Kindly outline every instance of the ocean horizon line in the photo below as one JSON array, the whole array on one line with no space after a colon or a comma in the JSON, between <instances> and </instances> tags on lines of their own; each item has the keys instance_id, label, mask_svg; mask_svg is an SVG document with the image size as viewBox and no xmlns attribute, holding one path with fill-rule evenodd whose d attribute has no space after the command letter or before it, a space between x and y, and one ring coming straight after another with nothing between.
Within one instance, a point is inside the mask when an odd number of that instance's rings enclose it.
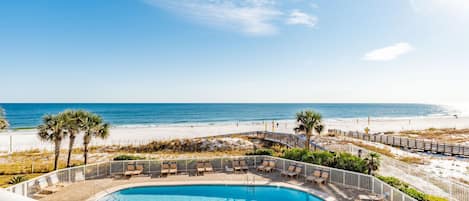
<instances>
[{"instance_id":1,"label":"ocean horizon line","mask_svg":"<svg viewBox=\"0 0 469 201\"><path fill-rule=\"evenodd\" d=\"M69 109L81 109L90 111L101 115L106 121L115 126L154 125L164 125L173 124L180 125L186 123L194 124L199 123L246 122L276 121L293 120L296 113L302 110L315 110L323 114L323 118L331 120L350 119L358 119L371 117L375 119L382 118L416 118L434 116L450 116L456 114L462 114L456 110L440 105L407 103L293 103L0 103L0 107L5 109L7 119L10 121L11 128L28 128L37 126L40 122L42 117L47 114L54 114Z\"/></svg>"}]
</instances>

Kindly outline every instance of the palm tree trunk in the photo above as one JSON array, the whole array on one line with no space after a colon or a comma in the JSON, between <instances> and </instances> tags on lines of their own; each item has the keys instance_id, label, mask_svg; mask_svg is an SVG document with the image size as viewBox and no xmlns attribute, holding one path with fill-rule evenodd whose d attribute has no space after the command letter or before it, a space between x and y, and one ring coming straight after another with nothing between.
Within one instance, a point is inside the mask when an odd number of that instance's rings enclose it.
<instances>
[{"instance_id":1,"label":"palm tree trunk","mask_svg":"<svg viewBox=\"0 0 469 201\"><path fill-rule=\"evenodd\" d=\"M310 141L312 134L311 130L310 132L309 130L308 133L307 131L305 135L306 139L305 144L305 148L306 150L310 150Z\"/></svg>"},{"instance_id":2,"label":"palm tree trunk","mask_svg":"<svg viewBox=\"0 0 469 201\"><path fill-rule=\"evenodd\" d=\"M70 140L69 143L68 155L67 162L67 167L70 167L71 157L73 149L74 143L76 137L75 135L71 133L69 139Z\"/></svg>"},{"instance_id":3,"label":"palm tree trunk","mask_svg":"<svg viewBox=\"0 0 469 201\"><path fill-rule=\"evenodd\" d=\"M58 163L60 154L60 150L61 140L55 140L55 151L54 166L54 170L57 170L58 168Z\"/></svg>"},{"instance_id":4,"label":"palm tree trunk","mask_svg":"<svg viewBox=\"0 0 469 201\"><path fill-rule=\"evenodd\" d=\"M90 143L85 142L84 145L84 164L86 165L87 164L88 154L88 144Z\"/></svg>"}]
</instances>

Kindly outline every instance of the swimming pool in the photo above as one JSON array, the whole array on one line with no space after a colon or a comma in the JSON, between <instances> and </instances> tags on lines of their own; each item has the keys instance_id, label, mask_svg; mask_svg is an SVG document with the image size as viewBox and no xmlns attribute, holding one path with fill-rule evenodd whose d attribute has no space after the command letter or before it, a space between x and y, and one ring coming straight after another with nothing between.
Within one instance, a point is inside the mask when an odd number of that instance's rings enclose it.
<instances>
[{"instance_id":1,"label":"swimming pool","mask_svg":"<svg viewBox=\"0 0 469 201\"><path fill-rule=\"evenodd\" d=\"M185 185L181 186L151 186L137 187L125 189L109 194L98 200L100 201L322 201L322 199L308 193L288 188L269 186L257 186L235 185Z\"/></svg>"}]
</instances>

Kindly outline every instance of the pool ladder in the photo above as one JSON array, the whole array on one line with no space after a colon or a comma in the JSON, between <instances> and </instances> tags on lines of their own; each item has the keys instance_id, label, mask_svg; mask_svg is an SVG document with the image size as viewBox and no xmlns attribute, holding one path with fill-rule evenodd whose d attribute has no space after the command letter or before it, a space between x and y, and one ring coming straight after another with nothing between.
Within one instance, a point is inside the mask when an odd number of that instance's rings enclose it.
<instances>
[{"instance_id":1,"label":"pool ladder","mask_svg":"<svg viewBox=\"0 0 469 201\"><path fill-rule=\"evenodd\" d=\"M255 176L252 176L252 180L249 179L249 175L246 175L246 184L249 185L255 185Z\"/></svg>"}]
</instances>

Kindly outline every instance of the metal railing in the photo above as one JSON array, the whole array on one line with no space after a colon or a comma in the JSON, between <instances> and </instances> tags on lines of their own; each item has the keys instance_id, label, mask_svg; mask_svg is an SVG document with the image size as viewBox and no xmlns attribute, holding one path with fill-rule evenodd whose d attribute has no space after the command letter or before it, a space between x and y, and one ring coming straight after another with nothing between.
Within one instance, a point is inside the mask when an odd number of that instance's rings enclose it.
<instances>
[{"instance_id":1,"label":"metal railing","mask_svg":"<svg viewBox=\"0 0 469 201\"><path fill-rule=\"evenodd\" d=\"M86 165L75 167L57 170L38 177L6 188L8 191L32 198L38 190L37 185L39 181L45 179L50 183L52 177L56 175L60 183L72 183L96 179L109 177L116 174L123 174L126 170L128 164L141 165L143 168L143 174L158 174L160 173L163 162L173 161L177 164L178 174L190 174L196 171L197 161L203 160L208 161L212 164L214 170L220 172L225 170L225 166L230 167L233 159L242 159L246 160L247 164L251 169L256 167L261 164L264 159L275 160L275 170L280 171L286 170L290 164L302 167L302 172L299 179L304 179L312 174L315 170L327 171L330 175L329 182L339 184L380 195L384 195L386 200L391 201L415 201L415 200L399 190L394 188L382 181L370 175L338 169L317 165L269 156L234 156L232 157L205 158L170 159L166 160L143 160L121 161L112 161Z\"/></svg>"}]
</instances>

